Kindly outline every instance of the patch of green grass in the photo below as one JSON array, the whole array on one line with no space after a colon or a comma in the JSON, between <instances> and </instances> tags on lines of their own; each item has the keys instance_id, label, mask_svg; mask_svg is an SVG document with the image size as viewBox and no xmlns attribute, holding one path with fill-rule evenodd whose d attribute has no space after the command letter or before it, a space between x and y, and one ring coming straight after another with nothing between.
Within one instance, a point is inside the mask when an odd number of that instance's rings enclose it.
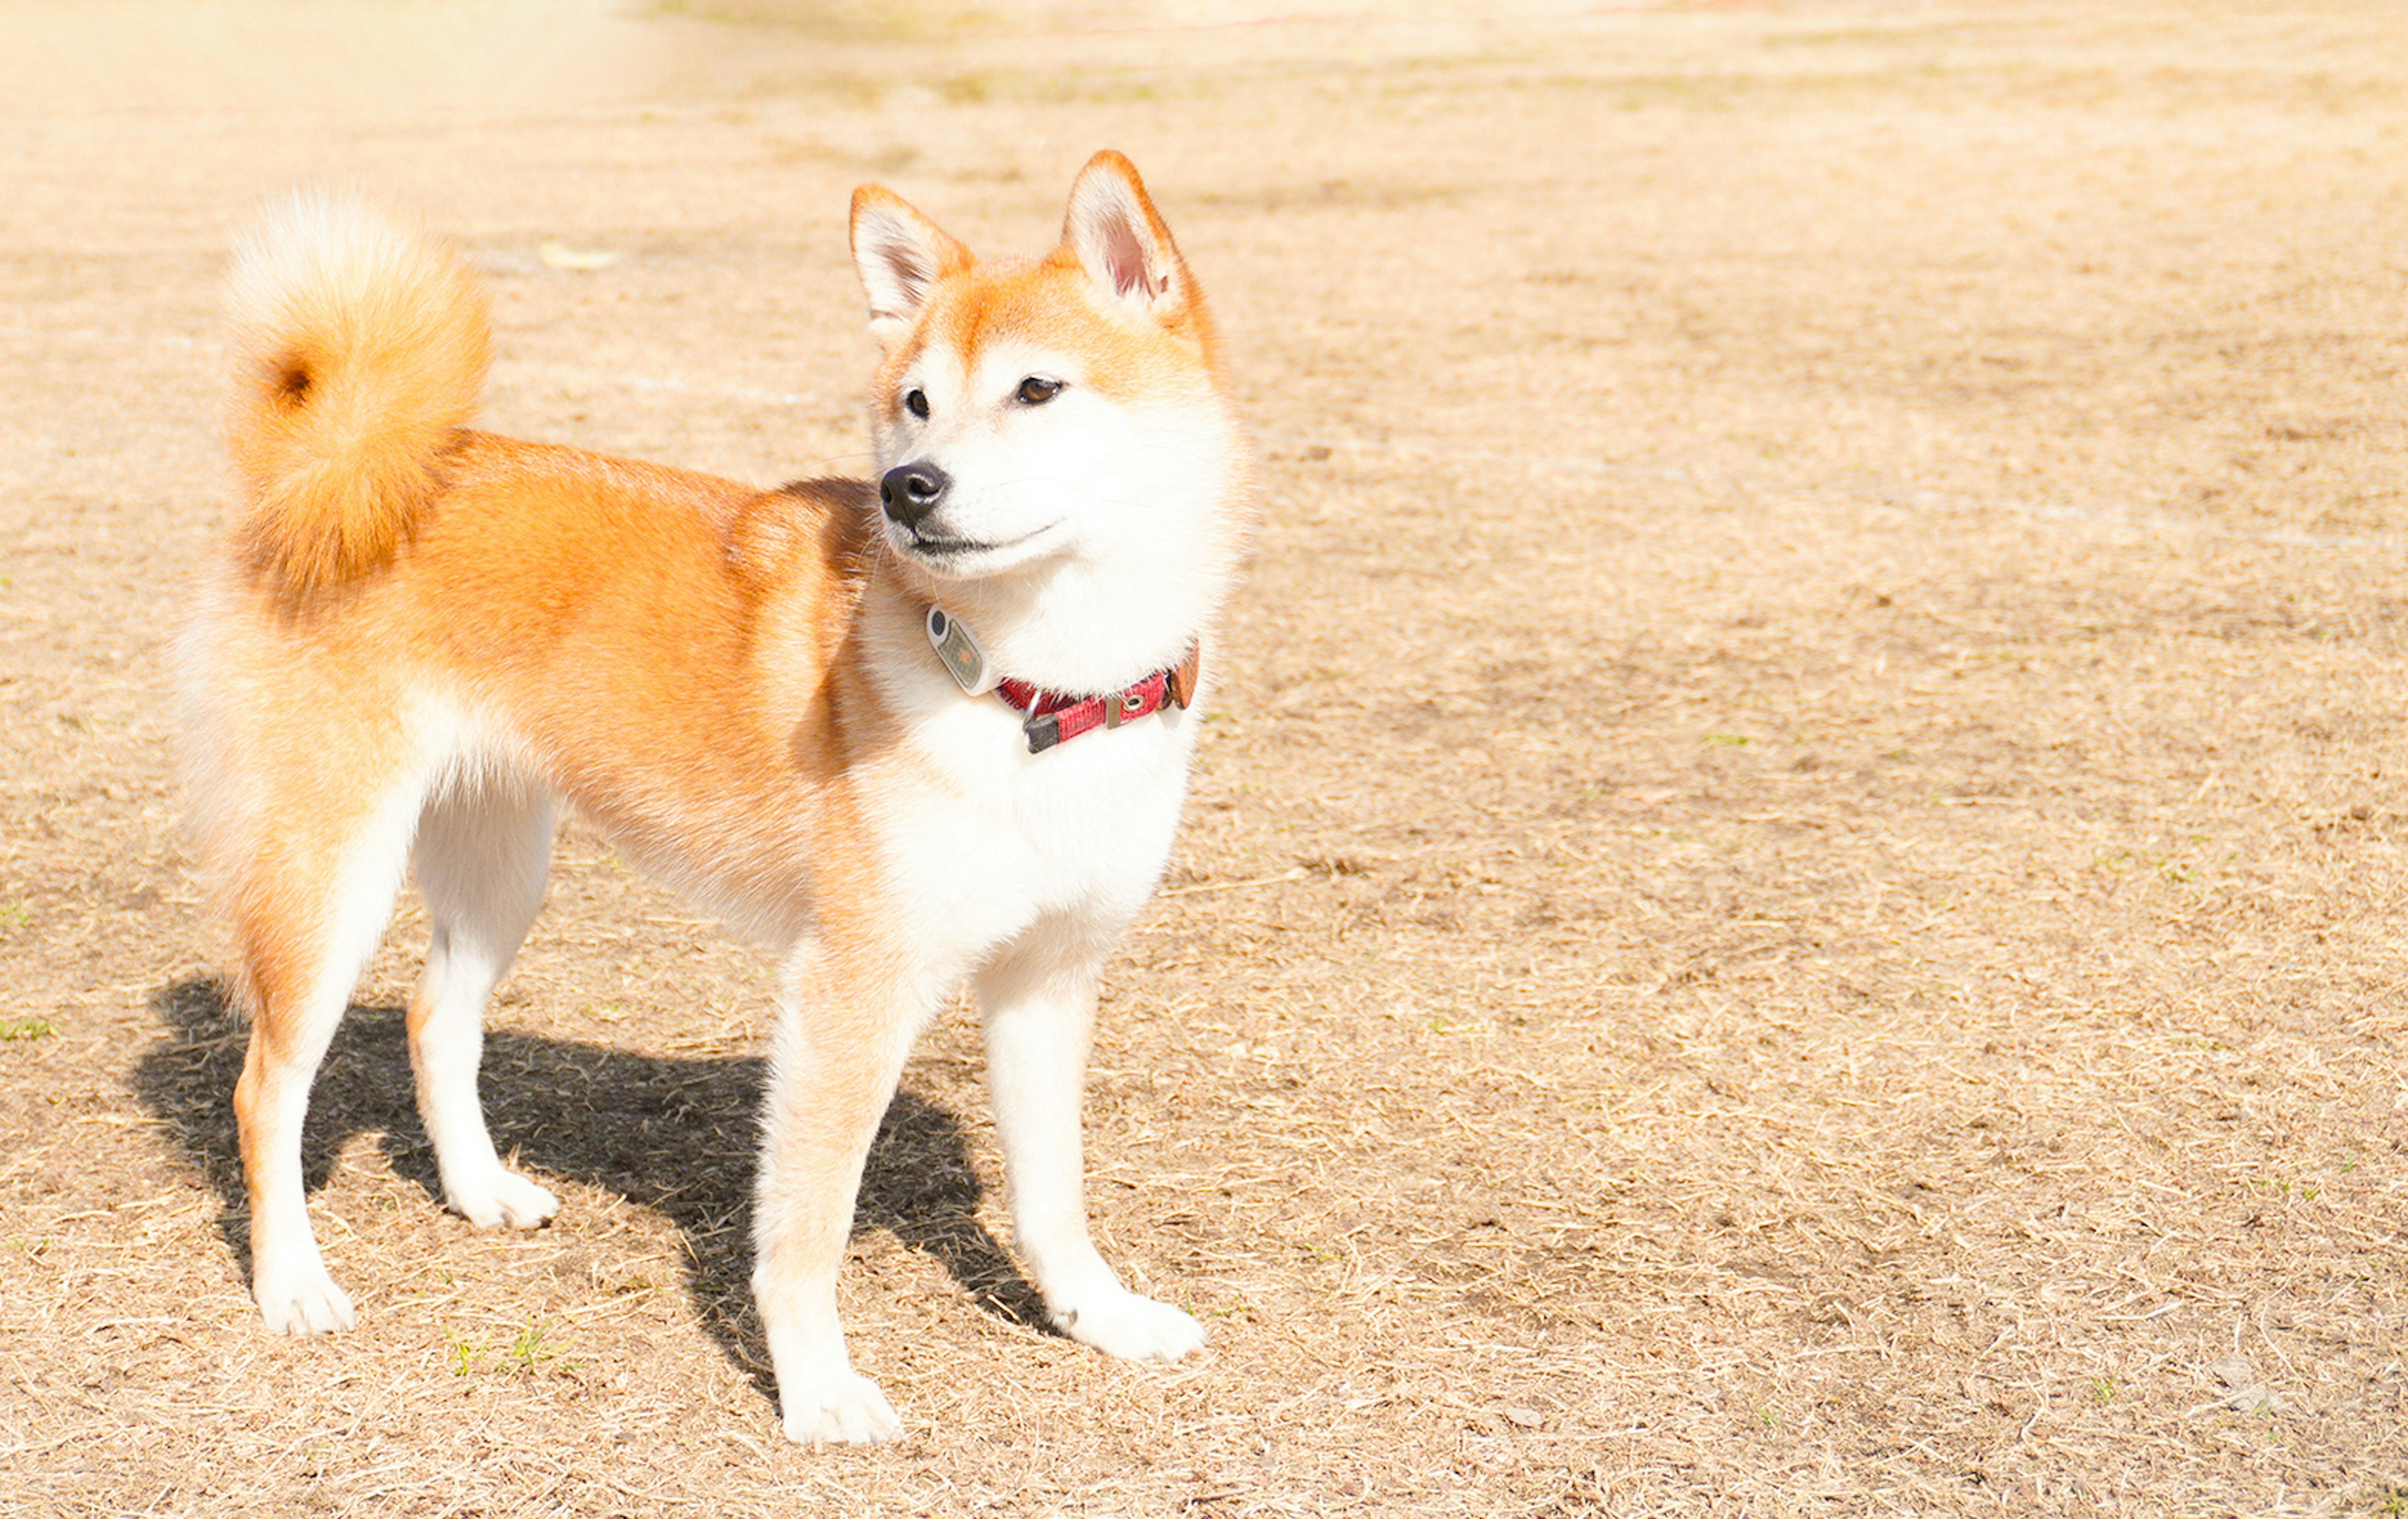
<instances>
[{"instance_id":1,"label":"patch of green grass","mask_svg":"<svg viewBox=\"0 0 2408 1519\"><path fill-rule=\"evenodd\" d=\"M29 1018L25 1019L0 1019L0 1041L34 1040L50 1037L55 1033L55 1025L48 1018Z\"/></svg>"},{"instance_id":2,"label":"patch of green grass","mask_svg":"<svg viewBox=\"0 0 2408 1519\"><path fill-rule=\"evenodd\" d=\"M2092 868L2104 874L2120 875L2138 870L2145 870L2171 883L2185 885L2195 883L2200 879L2196 867L2173 856L2144 851L2101 849L2094 852Z\"/></svg>"},{"instance_id":3,"label":"patch of green grass","mask_svg":"<svg viewBox=\"0 0 2408 1519\"><path fill-rule=\"evenodd\" d=\"M34 910L29 900L21 897L0 903L0 929L17 929L30 924L34 919Z\"/></svg>"},{"instance_id":4,"label":"patch of green grass","mask_svg":"<svg viewBox=\"0 0 2408 1519\"><path fill-rule=\"evenodd\" d=\"M535 1375L545 1363L557 1358L562 1354L558 1347L547 1341L544 1327L539 1320L531 1318L514 1338L507 1353L515 1369L523 1374Z\"/></svg>"},{"instance_id":5,"label":"patch of green grass","mask_svg":"<svg viewBox=\"0 0 2408 1519\"><path fill-rule=\"evenodd\" d=\"M447 1333L443 1354L444 1363L455 1377L469 1377L490 1367L509 1375L537 1376L548 1369L562 1371L574 1370L575 1363L563 1359L564 1348L550 1337L541 1320L530 1318L505 1348L496 1352L481 1339L457 1333Z\"/></svg>"}]
</instances>

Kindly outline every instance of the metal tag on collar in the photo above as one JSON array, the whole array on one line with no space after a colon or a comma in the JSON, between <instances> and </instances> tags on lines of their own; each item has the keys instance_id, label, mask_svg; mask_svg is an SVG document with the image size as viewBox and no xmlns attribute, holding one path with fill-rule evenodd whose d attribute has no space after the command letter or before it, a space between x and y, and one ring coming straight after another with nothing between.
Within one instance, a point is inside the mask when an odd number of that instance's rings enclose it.
<instances>
[{"instance_id":1,"label":"metal tag on collar","mask_svg":"<svg viewBox=\"0 0 2408 1519\"><path fill-rule=\"evenodd\" d=\"M931 649L965 693L975 697L996 688L999 679L984 653L965 624L933 605L926 611L924 626Z\"/></svg>"}]
</instances>

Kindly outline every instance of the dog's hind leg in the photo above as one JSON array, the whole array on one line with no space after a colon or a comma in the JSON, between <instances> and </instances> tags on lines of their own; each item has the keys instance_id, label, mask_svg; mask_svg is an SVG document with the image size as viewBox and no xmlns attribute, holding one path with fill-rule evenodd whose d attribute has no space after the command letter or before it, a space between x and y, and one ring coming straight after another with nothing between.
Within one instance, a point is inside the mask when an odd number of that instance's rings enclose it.
<instances>
[{"instance_id":1,"label":"dog's hind leg","mask_svg":"<svg viewBox=\"0 0 2408 1519\"><path fill-rule=\"evenodd\" d=\"M1084 1200L1082 1132L1082 1088L1094 1025L1098 953L1082 934L1058 924L1041 924L1007 949L974 979L982 1016L990 1091L1004 1154L1014 1240L1057 1327L1071 1338L1123 1358L1177 1360L1205 1343L1205 1330L1189 1313L1126 1289L1092 1243Z\"/></svg>"},{"instance_id":2,"label":"dog's hind leg","mask_svg":"<svg viewBox=\"0 0 2408 1519\"><path fill-rule=\"evenodd\" d=\"M542 900L552 842L552 802L550 795L505 781L481 785L469 779L440 790L429 800L420 824L411 864L432 924L425 967L408 1010L408 1033L419 1108L435 1152L448 1206L479 1226L535 1227L551 1219L559 1206L552 1192L504 1167L490 1139L478 1090L484 1011L488 996L510 966Z\"/></svg>"},{"instance_id":3,"label":"dog's hind leg","mask_svg":"<svg viewBox=\"0 0 2408 1519\"><path fill-rule=\"evenodd\" d=\"M420 808L415 786L406 786L377 800L338 811L325 808L325 797L305 783L274 803L272 823L249 853L235 897L234 927L253 1026L235 1100L249 1196L253 1295L270 1329L315 1335L347 1329L354 1323L353 1305L326 1271L307 1214L301 1135L312 1082L366 963L389 920Z\"/></svg>"}]
</instances>

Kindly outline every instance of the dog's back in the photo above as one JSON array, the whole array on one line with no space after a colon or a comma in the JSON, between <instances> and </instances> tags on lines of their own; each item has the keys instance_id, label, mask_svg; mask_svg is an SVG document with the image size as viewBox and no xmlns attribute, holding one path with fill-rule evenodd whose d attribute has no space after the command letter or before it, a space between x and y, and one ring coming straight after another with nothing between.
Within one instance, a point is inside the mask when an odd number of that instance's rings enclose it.
<instances>
[{"instance_id":1,"label":"dog's back","mask_svg":"<svg viewBox=\"0 0 2408 1519\"><path fill-rule=\"evenodd\" d=\"M514 779L557 790L659 867L747 925L796 915L795 813L809 801L790 755L796 744L824 746L836 702L825 679L853 611L870 507L863 483L827 479L768 493L688 471L472 431L489 346L486 298L455 252L345 201L313 193L284 206L242 251L230 289L235 325L227 432L244 498L185 638L187 731L201 752L202 839L243 928L242 904L270 887L242 879L282 853L268 839L325 832L309 853L338 853L359 802L310 803L299 791L345 799L436 790L457 780ZM781 632L773 652L760 649L765 619Z\"/></svg>"}]
</instances>

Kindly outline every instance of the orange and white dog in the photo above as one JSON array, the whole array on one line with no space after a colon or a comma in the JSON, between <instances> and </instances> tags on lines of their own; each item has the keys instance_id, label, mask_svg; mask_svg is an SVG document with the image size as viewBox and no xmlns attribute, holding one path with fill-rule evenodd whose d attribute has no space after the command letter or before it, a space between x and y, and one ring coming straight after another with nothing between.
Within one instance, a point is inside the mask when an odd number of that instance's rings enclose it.
<instances>
[{"instance_id":1,"label":"orange and white dog","mask_svg":"<svg viewBox=\"0 0 2408 1519\"><path fill-rule=\"evenodd\" d=\"M538 1226L555 1213L554 1196L497 1158L477 1094L484 1005L538 910L561 798L693 897L777 949L783 967L759 1177L753 1282L791 1439L877 1442L901 1427L879 1387L851 1369L834 1290L867 1151L914 1039L965 979L980 1002L1017 1250L1062 1331L1118 1356L1178 1359L1205 1339L1190 1315L1126 1289L1089 1240L1079 1114L1100 966L1155 887L1175 831L1197 734L1197 661L1233 584L1252 509L1251 468L1214 327L1186 265L1127 160L1102 152L1077 177L1059 245L1040 258L985 262L882 187L855 193L851 242L882 356L872 402L879 480L804 481L777 491L469 430L488 361L487 302L457 255L337 199L300 197L240 251L232 279L231 446L244 497L180 647L191 787L208 877L235 937L236 983L254 1023L235 1098L249 1190L254 1297L271 1329L306 1334L348 1329L354 1309L323 1264L305 1210L300 1135L313 1077L408 871L426 900L432 945L406 1022L419 1102L450 1207L480 1225Z\"/></svg>"}]
</instances>

